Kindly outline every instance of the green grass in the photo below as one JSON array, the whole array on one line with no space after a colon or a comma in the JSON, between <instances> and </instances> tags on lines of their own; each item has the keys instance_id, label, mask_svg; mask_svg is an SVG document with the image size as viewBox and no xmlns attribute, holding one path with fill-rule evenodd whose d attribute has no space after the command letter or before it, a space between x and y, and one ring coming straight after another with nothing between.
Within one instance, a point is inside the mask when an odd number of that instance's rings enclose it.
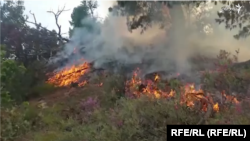
<instances>
[{"instance_id":1,"label":"green grass","mask_svg":"<svg viewBox=\"0 0 250 141\"><path fill-rule=\"evenodd\" d=\"M74 90L73 94L67 97L58 97L58 101L50 101L50 103L45 103L46 106L38 106L37 103L24 103L21 105L13 105L7 108L2 108L1 121L2 125L1 136L1 141L86 141L100 141L104 140L113 141L150 141L154 140L161 141L166 140L165 125L168 124L250 124L250 101L246 99L247 95L243 95L243 99L239 105L228 103L220 103L220 109L219 113L212 111L209 115L196 108L190 108L185 105L180 105L177 98L167 99L154 99L144 96L137 98L132 98L126 97L122 91L124 90L124 80L122 76L112 75L108 77L101 77L88 84L82 88L78 88ZM224 87L222 83L215 89L213 84L219 80L227 84L225 88L231 88L226 90L232 90L235 86L242 87L246 85L245 80L249 80L246 73L240 77L246 79L242 82L235 78L236 74L233 70L228 69L215 74L208 74L202 78L207 93L212 93L217 90ZM52 93L55 89L49 85L45 85L34 89L42 93ZM169 82L170 88L178 90L183 84L179 81L174 79ZM98 87L95 83L103 83L103 87ZM163 88L163 82L159 82L158 86Z\"/></svg>"}]
</instances>

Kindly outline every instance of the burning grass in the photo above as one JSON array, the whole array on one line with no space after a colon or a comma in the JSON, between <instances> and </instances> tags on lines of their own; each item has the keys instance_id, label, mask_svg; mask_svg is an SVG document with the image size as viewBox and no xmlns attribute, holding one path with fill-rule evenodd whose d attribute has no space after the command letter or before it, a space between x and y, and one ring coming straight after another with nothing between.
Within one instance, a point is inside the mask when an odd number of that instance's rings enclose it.
<instances>
[{"instance_id":1,"label":"burning grass","mask_svg":"<svg viewBox=\"0 0 250 141\"><path fill-rule=\"evenodd\" d=\"M246 84L245 80L249 80L246 74L243 81L238 80L238 73L229 67L225 67L225 64L218 64L218 68L223 67L223 69L216 70L211 73L205 72L201 78L201 86L190 83L185 83L178 79L164 80L161 75L156 73L148 78L141 78L140 70L136 69L131 77L126 79L122 74L101 75L94 79L85 79L81 80L81 77L90 73L90 64L85 63L82 65L65 69L57 73L48 80L48 83L53 84L59 87L70 87L71 83L79 83L84 82L85 85L78 85L80 88L65 88L56 95L61 100L46 100L39 106L35 104L17 106L10 109L2 109L1 122L2 123L1 140L23 140L46 141L50 140L57 141L72 140L70 141L89 140L107 140L112 141L123 140L144 141L157 140L161 141L165 140L165 124L250 124L250 102L247 91L244 95L236 92L235 85L243 89ZM63 97L64 93L68 93L67 90L71 92L67 96ZM225 57L221 60L231 59ZM217 83L217 81L225 83Z\"/></svg>"},{"instance_id":2,"label":"burning grass","mask_svg":"<svg viewBox=\"0 0 250 141\"><path fill-rule=\"evenodd\" d=\"M190 108L194 108L198 109L203 112L211 113L209 109L219 113L220 107L225 101L234 104L238 104L239 102L236 97L230 94L226 95L227 89L218 91L220 94L216 96L210 93L213 92L208 90L204 91L199 85L199 88L195 88L195 85L191 83L185 84L181 83L176 80L176 82L167 82L163 80L156 72L153 79L144 79L140 78L140 70L136 68L130 80L126 80L125 85L120 86L125 90L118 90L125 95L140 98L143 94L152 98L169 100L174 99L178 99L178 103L183 105L183 104ZM57 73L47 81L60 87L63 86L69 86L73 83L79 82L77 85L81 87L87 84L88 80L79 81L82 76L87 74L90 68L89 64L85 62L84 64L77 66L72 66L71 68L67 68ZM228 78L231 73L225 66L229 66L230 63L234 63L232 62L237 60L234 56L234 60L229 60L228 57L230 55L222 51L218 57L222 63L220 65L216 64L218 66L216 71L221 73ZM99 82L98 86L102 86L104 82ZM204 89L208 87L203 86ZM205 84L208 86L210 84ZM111 91L115 89L113 88Z\"/></svg>"},{"instance_id":3,"label":"burning grass","mask_svg":"<svg viewBox=\"0 0 250 141\"><path fill-rule=\"evenodd\" d=\"M181 86L177 88L171 88L171 86L166 86L169 84L161 83L160 79L161 80L160 76L156 74L153 80L148 80L142 81L138 76L138 71L139 70L135 71L133 76L132 79L126 82L126 92L131 94L131 93L137 97L141 97L139 96L144 95L158 99L163 98L161 99L171 100L175 99L175 101L182 105L184 104L185 105L190 108L197 108L203 112L210 112L212 111L208 111L209 107L213 109L215 113L216 112L219 112L219 104L218 102L214 102L215 97L209 94L204 93L204 91L200 88L196 89L194 84L186 84L185 86ZM239 104L239 102L235 96L228 95L227 96L223 90L223 93L221 93L221 97L224 99L223 101L229 102L233 104ZM166 87L170 87L170 89L166 89ZM162 87L162 89L160 85L164 86Z\"/></svg>"},{"instance_id":4,"label":"burning grass","mask_svg":"<svg viewBox=\"0 0 250 141\"><path fill-rule=\"evenodd\" d=\"M207 110L204 110L204 104L200 110L199 104L202 100L206 100L212 103L209 98L213 98L213 96L208 96L203 92L195 89L194 85L191 84L178 91L180 89L171 90L165 95L159 92L163 88L154 89L154 87L149 87L145 86L140 92L139 89L135 84L142 84L146 85L146 82L137 83L140 78L134 76L132 80L128 80L126 84L129 90L136 93L130 96L128 90L126 90L127 96L119 97L120 91L107 91L111 88L119 88L117 81L118 76L112 76L100 78L103 83L102 87L89 83L82 88L82 91L77 95L72 95L72 96L60 101L60 103L54 103L46 108L33 110L31 115L27 111L23 112L26 116L20 116L23 118L27 116L38 120L33 123L35 127L40 127L32 130L34 131L28 135L30 140L41 141L45 141L49 140L58 141L69 140L73 141L86 140L108 140L112 141L123 140L144 141L157 140L161 141L166 140L165 128L165 124L245 124L250 123L249 112L250 103L245 101L237 102L235 97L222 94L224 100L207 107ZM157 80L153 79L151 83L160 83L160 76ZM158 96L148 91L157 91L161 94ZM180 94L181 90L186 91L186 93ZM109 82L116 81L116 85ZM186 99L181 99L183 95ZM146 88L148 92L145 91Z\"/></svg>"},{"instance_id":5,"label":"burning grass","mask_svg":"<svg viewBox=\"0 0 250 141\"><path fill-rule=\"evenodd\" d=\"M60 87L67 86L71 85L73 83L77 83L81 77L81 76L85 75L88 71L90 67L88 63L86 62L82 63L84 64L78 65L79 66L74 65L70 67L67 67L60 71L61 72L56 73L50 78L48 79L48 83L51 83L55 85ZM79 83L78 86L84 86L86 83L86 81L83 81Z\"/></svg>"}]
</instances>

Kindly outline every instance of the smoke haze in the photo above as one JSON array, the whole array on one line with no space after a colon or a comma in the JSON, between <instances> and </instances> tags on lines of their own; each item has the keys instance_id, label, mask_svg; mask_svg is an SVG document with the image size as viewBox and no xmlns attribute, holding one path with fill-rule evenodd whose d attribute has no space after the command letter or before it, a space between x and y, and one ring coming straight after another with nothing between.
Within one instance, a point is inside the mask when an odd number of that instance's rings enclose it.
<instances>
[{"instance_id":1,"label":"smoke haze","mask_svg":"<svg viewBox=\"0 0 250 141\"><path fill-rule=\"evenodd\" d=\"M110 15L103 23L95 23L92 18L86 18L81 21L85 24L89 24L94 28L90 31L84 28L79 28L75 29L70 43L65 46L65 49L61 55L66 57L70 55L74 52L74 47L78 51L73 58L78 59L83 58L89 61L95 61L95 67L102 67L107 63L112 60L127 64L134 64L141 63L146 60L150 60L145 69L149 72L158 71L168 71L185 72L191 70L191 64L188 60L192 57L198 54L214 57L218 54L220 50L225 50L235 54L235 50L240 49L239 57L239 61L245 61L250 59L250 42L249 38L244 40L234 40L233 35L239 31L236 29L231 31L225 29L224 25L219 25L215 22L216 14L215 9L208 19L216 32L203 38L200 35L198 30L191 28L187 30L177 26L167 33L165 30L159 28L159 25L153 25L152 28L149 28L141 35L141 29L133 30L132 33L128 31L127 22L125 17L119 17Z\"/></svg>"}]
</instances>

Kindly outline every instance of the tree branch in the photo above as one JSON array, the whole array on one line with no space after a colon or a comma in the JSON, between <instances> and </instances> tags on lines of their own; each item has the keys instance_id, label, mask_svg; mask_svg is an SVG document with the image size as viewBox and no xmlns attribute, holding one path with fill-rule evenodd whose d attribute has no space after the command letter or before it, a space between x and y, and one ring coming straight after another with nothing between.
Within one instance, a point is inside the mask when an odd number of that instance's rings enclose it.
<instances>
[{"instance_id":1,"label":"tree branch","mask_svg":"<svg viewBox=\"0 0 250 141\"><path fill-rule=\"evenodd\" d=\"M61 36L57 33L58 37L59 35L58 40L62 40L67 42L71 41L70 40ZM39 27L47 31L52 33L53 31L48 30L46 27L41 26ZM36 23L26 20L27 23L30 23L35 25L38 26Z\"/></svg>"},{"instance_id":2,"label":"tree branch","mask_svg":"<svg viewBox=\"0 0 250 141\"><path fill-rule=\"evenodd\" d=\"M36 18L35 14L30 11L29 12L33 17L35 23L34 23L37 29L39 30L40 27L41 29L41 23L38 24Z\"/></svg>"},{"instance_id":3,"label":"tree branch","mask_svg":"<svg viewBox=\"0 0 250 141\"><path fill-rule=\"evenodd\" d=\"M58 7L58 11L56 13L52 11L47 11L48 13L52 13L55 17L57 28L58 26L58 31L57 36L58 34L58 40L67 42L71 41L69 39L62 37L62 34L65 34L63 33L61 33L61 25L59 25L58 20L58 19L62 12L67 11L69 10L65 10L65 6L60 10ZM47 31L52 33L53 31L48 30L46 27L41 26L41 23L37 23L37 21L35 15L35 14L30 11L28 12L33 16L34 20L34 22L28 21L26 18L26 22L29 23L34 24L37 28L37 29L41 28L46 30Z\"/></svg>"},{"instance_id":4,"label":"tree branch","mask_svg":"<svg viewBox=\"0 0 250 141\"><path fill-rule=\"evenodd\" d=\"M97 7L97 1L96 0L92 1L94 0L90 0L86 2L88 3L87 4L91 13L92 17L94 17L94 9L98 8Z\"/></svg>"},{"instance_id":5,"label":"tree branch","mask_svg":"<svg viewBox=\"0 0 250 141\"><path fill-rule=\"evenodd\" d=\"M57 12L52 11L52 10L46 12L53 14L55 19L56 24L58 28L58 33L59 39L63 39L61 33L61 24L60 26L58 22L59 16L60 16L62 12L69 11L69 9L67 10L65 10L65 4L64 7L62 9L58 8Z\"/></svg>"},{"instance_id":6,"label":"tree branch","mask_svg":"<svg viewBox=\"0 0 250 141\"><path fill-rule=\"evenodd\" d=\"M28 12L33 16L35 24L37 24L37 20L36 19L35 14L30 11Z\"/></svg>"}]
</instances>

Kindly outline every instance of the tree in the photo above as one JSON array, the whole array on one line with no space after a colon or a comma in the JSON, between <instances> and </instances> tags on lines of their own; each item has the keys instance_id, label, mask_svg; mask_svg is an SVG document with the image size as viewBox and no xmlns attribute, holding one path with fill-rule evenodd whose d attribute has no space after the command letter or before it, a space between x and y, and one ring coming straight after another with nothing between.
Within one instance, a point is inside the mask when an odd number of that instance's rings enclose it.
<instances>
[{"instance_id":1,"label":"tree","mask_svg":"<svg viewBox=\"0 0 250 141\"><path fill-rule=\"evenodd\" d=\"M218 12L218 17L216 20L219 24L224 23L226 28L227 29L231 30L234 28L239 27L240 29L239 33L234 36L236 39L245 38L249 36L250 34L250 2L248 1L235 1L231 2L227 1L223 1L219 3L221 3L224 5L225 5L231 9L237 9L237 6L241 6L242 7L240 11L239 10L239 14L237 10L229 10L221 12ZM213 3L217 4L216 2Z\"/></svg>"},{"instance_id":2,"label":"tree","mask_svg":"<svg viewBox=\"0 0 250 141\"><path fill-rule=\"evenodd\" d=\"M22 46L20 42L23 38L21 38L21 32L25 27L25 18L23 14L24 9L25 8L20 5L22 4L21 1L17 1L16 3L12 1L5 1L5 3L1 4L1 43L6 45L7 46L6 51L6 56L9 57L13 54L17 57L19 57L22 51Z\"/></svg>"},{"instance_id":3,"label":"tree","mask_svg":"<svg viewBox=\"0 0 250 141\"><path fill-rule=\"evenodd\" d=\"M97 1L87 0L83 0L79 6L75 7L72 14L71 13L71 18L70 25L73 26L73 29L70 28L69 31L70 37L72 34L72 32L74 28L85 27L88 29L91 29L91 25L82 23L82 20L85 18L90 17L95 18L94 14L94 10L96 10L96 9L98 5L97 6Z\"/></svg>"},{"instance_id":4,"label":"tree","mask_svg":"<svg viewBox=\"0 0 250 141\"><path fill-rule=\"evenodd\" d=\"M116 13L120 13L124 16L131 16L134 18L128 18L128 26L131 31L140 27L145 30L153 23L160 23L163 28L170 19L165 20L167 19L163 16L165 15L162 11L163 8L167 8L169 10L169 14L171 18L171 24L179 28L184 27L179 24L185 23L184 18L185 13L183 10L183 6L187 6L192 8L194 6L198 6L207 1L187 1L183 2L179 1L126 1L118 1L118 6L112 7L108 9L111 11L116 11ZM228 29L236 28L237 26L241 28L240 32L234 37L237 39L249 36L250 32L250 6L249 2L245 1L232 1L234 2L226 1L220 1L219 3L227 7L228 5L232 9L236 8L237 5L243 6L239 15L237 11L233 10L221 12L218 12L218 19L214 19L219 23L225 23L225 27ZM218 1L211 1L216 5L218 4Z\"/></svg>"},{"instance_id":5,"label":"tree","mask_svg":"<svg viewBox=\"0 0 250 141\"><path fill-rule=\"evenodd\" d=\"M33 93L33 88L39 85L41 86L47 78L46 74L49 68L47 63L49 59L62 49L63 44L69 40L61 35L60 29L61 27L58 22L59 15L64 11L64 8L57 11L58 12L48 11L55 16L56 23L58 27L59 31L57 32L54 30L51 31L44 27L36 21L35 13L29 13L33 16L34 22L28 20L27 15L24 15L25 6L23 6L24 2L20 0L16 1L10 0L4 2L0 4L1 12L1 17L0 21L1 27L1 44L5 47L1 47L1 91L4 91L6 95L10 95L12 99L16 101L20 101L27 100L30 96L34 96ZM30 23L35 25L35 27L31 27L26 23Z\"/></svg>"},{"instance_id":6,"label":"tree","mask_svg":"<svg viewBox=\"0 0 250 141\"><path fill-rule=\"evenodd\" d=\"M38 23L36 19L35 14L30 11L30 13L34 20L34 22L28 20L28 16L24 14L25 7L23 6L24 2L21 0L15 1L11 0L9 1L5 1L1 6L1 21L1 43L6 46L6 56L15 56L16 60L22 63L27 67L33 60L42 61L46 61L50 58L54 56L69 39L62 36L61 30L61 26L58 22L58 19L61 13L65 11L64 7L55 12L51 10L47 12L54 15L56 24L58 28L58 33L54 30L51 31L41 25L41 23ZM27 23L34 24L35 26L34 28L29 26Z\"/></svg>"},{"instance_id":7,"label":"tree","mask_svg":"<svg viewBox=\"0 0 250 141\"><path fill-rule=\"evenodd\" d=\"M25 9L23 6L23 1L19 0L15 2L13 1L4 1L4 4L0 3L1 5L1 24L4 20L5 23L12 24L17 24L21 26L24 26L25 24L25 15L24 17L23 13ZM14 18L15 18L15 20L11 19Z\"/></svg>"}]
</instances>

